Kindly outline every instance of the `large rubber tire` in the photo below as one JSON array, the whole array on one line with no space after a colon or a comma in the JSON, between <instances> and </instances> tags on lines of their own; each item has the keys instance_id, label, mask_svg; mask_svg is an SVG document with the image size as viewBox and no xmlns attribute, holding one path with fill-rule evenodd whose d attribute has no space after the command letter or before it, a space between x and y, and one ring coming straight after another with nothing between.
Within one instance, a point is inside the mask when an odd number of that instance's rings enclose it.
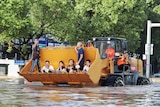
<instances>
[{"instance_id":1,"label":"large rubber tire","mask_svg":"<svg viewBox=\"0 0 160 107\"><path fill-rule=\"evenodd\" d=\"M117 77L114 82L114 86L113 84L114 87L123 86L125 85L122 78L121 77Z\"/></svg>"},{"instance_id":2,"label":"large rubber tire","mask_svg":"<svg viewBox=\"0 0 160 107\"><path fill-rule=\"evenodd\" d=\"M123 81L122 77L118 76L111 76L107 78L106 82L106 86L114 86L112 87L124 86L125 85Z\"/></svg>"},{"instance_id":3,"label":"large rubber tire","mask_svg":"<svg viewBox=\"0 0 160 107\"><path fill-rule=\"evenodd\" d=\"M138 77L137 84L138 85L146 85L150 84L150 80L148 78L144 77Z\"/></svg>"}]
</instances>

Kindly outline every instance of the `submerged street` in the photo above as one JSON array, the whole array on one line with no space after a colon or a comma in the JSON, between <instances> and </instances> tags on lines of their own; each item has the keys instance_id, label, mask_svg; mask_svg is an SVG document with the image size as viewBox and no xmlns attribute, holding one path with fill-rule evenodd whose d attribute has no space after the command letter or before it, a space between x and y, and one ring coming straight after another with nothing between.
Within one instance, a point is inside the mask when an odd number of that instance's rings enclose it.
<instances>
[{"instance_id":1,"label":"submerged street","mask_svg":"<svg viewBox=\"0 0 160 107\"><path fill-rule=\"evenodd\" d=\"M80 107L84 106L89 107L120 107L156 107L160 106L160 83L152 83L151 85L141 86L135 86L113 87L82 87L84 88L76 87L70 87L44 86L40 83L31 83L27 82L22 78L16 78L0 77L1 84L0 85L0 107L53 107Z\"/></svg>"}]
</instances>

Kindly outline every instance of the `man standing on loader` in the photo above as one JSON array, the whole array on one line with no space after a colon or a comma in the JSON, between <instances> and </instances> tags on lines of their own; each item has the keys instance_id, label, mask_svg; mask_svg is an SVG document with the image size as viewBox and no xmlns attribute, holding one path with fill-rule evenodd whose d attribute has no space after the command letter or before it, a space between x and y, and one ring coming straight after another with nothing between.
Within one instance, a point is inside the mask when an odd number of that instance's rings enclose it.
<instances>
[{"instance_id":1,"label":"man standing on loader","mask_svg":"<svg viewBox=\"0 0 160 107\"><path fill-rule=\"evenodd\" d=\"M84 62L84 51L82 47L82 42L78 42L76 47L75 48L75 49L78 54L78 62L75 64L80 66L80 70L83 70Z\"/></svg>"},{"instance_id":2,"label":"man standing on loader","mask_svg":"<svg viewBox=\"0 0 160 107\"><path fill-rule=\"evenodd\" d=\"M35 39L34 42L32 49L32 54L31 58L32 64L30 71L31 74L33 72L35 67L36 67L37 64L39 73L41 73L40 62L39 60L40 56L38 43L39 43L38 39Z\"/></svg>"}]
</instances>

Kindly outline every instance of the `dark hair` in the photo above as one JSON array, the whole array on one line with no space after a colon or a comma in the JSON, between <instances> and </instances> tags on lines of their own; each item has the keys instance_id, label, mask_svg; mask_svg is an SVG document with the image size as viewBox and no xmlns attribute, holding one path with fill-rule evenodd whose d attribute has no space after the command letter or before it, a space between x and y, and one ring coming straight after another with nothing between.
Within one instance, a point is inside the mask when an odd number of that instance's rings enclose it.
<instances>
[{"instance_id":1,"label":"dark hair","mask_svg":"<svg viewBox=\"0 0 160 107\"><path fill-rule=\"evenodd\" d=\"M59 64L61 62L63 64L65 63L62 61L59 61Z\"/></svg>"},{"instance_id":2,"label":"dark hair","mask_svg":"<svg viewBox=\"0 0 160 107\"><path fill-rule=\"evenodd\" d=\"M90 64L91 62L91 60L87 59L86 62L87 60Z\"/></svg>"},{"instance_id":3,"label":"dark hair","mask_svg":"<svg viewBox=\"0 0 160 107\"><path fill-rule=\"evenodd\" d=\"M59 61L60 64L60 62L64 64L64 62L63 61Z\"/></svg>"},{"instance_id":4,"label":"dark hair","mask_svg":"<svg viewBox=\"0 0 160 107\"><path fill-rule=\"evenodd\" d=\"M66 68L65 67L65 65L63 61L60 61L58 62L63 64L62 69ZM60 69L60 68L59 67L59 69Z\"/></svg>"},{"instance_id":5,"label":"dark hair","mask_svg":"<svg viewBox=\"0 0 160 107\"><path fill-rule=\"evenodd\" d=\"M50 63L50 61L48 60L44 61Z\"/></svg>"}]
</instances>

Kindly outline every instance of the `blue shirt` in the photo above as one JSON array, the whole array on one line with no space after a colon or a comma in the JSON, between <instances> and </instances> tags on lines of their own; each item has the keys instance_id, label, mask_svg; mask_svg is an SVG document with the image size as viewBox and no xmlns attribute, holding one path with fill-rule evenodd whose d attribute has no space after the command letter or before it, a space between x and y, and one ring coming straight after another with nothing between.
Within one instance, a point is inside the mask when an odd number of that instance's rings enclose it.
<instances>
[{"instance_id":1,"label":"blue shirt","mask_svg":"<svg viewBox=\"0 0 160 107\"><path fill-rule=\"evenodd\" d=\"M83 57L80 62L79 65L83 65L84 63L84 52L83 48L80 48L78 51L78 61L80 59L80 55L83 54Z\"/></svg>"}]
</instances>

